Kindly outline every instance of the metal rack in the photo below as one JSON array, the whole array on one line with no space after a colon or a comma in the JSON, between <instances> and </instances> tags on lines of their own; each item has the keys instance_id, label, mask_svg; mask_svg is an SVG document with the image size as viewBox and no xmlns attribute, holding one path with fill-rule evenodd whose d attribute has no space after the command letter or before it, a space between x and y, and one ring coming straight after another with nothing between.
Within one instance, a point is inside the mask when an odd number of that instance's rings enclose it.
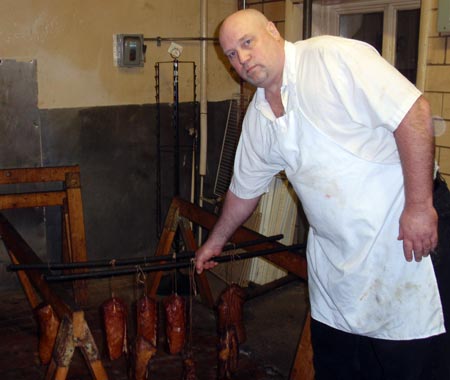
<instances>
[{"instance_id":1,"label":"metal rack","mask_svg":"<svg viewBox=\"0 0 450 380\"><path fill-rule=\"evenodd\" d=\"M173 144L173 158L174 162L173 183L173 196L180 196L180 109L179 88L179 73L180 65L191 65L193 78L192 99L192 113L195 129L192 134L193 139L192 144L192 151L196 154L198 143L198 134L199 116L196 87L197 78L196 71L197 67L195 61L180 61L176 59L170 61L161 61L155 63L155 92L157 112L156 117L157 128L156 133L157 154L156 191L156 235L160 236L162 225L162 211L161 206L162 202L161 179L162 178L161 167L162 160L161 155L162 151L170 151L170 146L161 145L161 116L162 112L161 107L161 65L172 65L173 85L171 113L171 122L173 130L173 134L172 138Z\"/></svg>"}]
</instances>

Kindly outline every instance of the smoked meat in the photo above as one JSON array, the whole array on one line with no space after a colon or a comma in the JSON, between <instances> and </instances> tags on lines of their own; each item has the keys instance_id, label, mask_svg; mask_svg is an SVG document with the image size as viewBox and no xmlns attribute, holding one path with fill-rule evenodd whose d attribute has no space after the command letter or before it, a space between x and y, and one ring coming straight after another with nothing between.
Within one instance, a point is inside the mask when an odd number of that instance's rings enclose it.
<instances>
[{"instance_id":1,"label":"smoked meat","mask_svg":"<svg viewBox=\"0 0 450 380\"><path fill-rule=\"evenodd\" d=\"M163 300L165 310L166 322L166 335L170 354L175 354L180 353L184 346L186 330L185 309L185 301L183 297L173 294Z\"/></svg>"},{"instance_id":2,"label":"smoked meat","mask_svg":"<svg viewBox=\"0 0 450 380\"><path fill-rule=\"evenodd\" d=\"M243 288L236 284L231 284L220 294L217 310L218 308L218 328L220 333L226 326L231 325L235 326L239 342L242 343L246 341L246 333L243 321L243 307L245 300L245 292Z\"/></svg>"},{"instance_id":3,"label":"smoked meat","mask_svg":"<svg viewBox=\"0 0 450 380\"><path fill-rule=\"evenodd\" d=\"M148 380L148 366L149 360L156 354L156 347L152 344L142 336L137 336L136 340L135 351L135 363L134 380Z\"/></svg>"},{"instance_id":4,"label":"smoked meat","mask_svg":"<svg viewBox=\"0 0 450 380\"><path fill-rule=\"evenodd\" d=\"M232 374L236 372L238 368L239 350L239 344L236 330L234 326L230 325L221 331L220 338L218 348L218 375L219 380L232 379Z\"/></svg>"},{"instance_id":5,"label":"smoked meat","mask_svg":"<svg viewBox=\"0 0 450 380\"><path fill-rule=\"evenodd\" d=\"M144 294L136 303L137 309L137 335L143 337L155 347L157 347L157 322L158 318L157 311L157 304L155 299L151 298Z\"/></svg>"},{"instance_id":6,"label":"smoked meat","mask_svg":"<svg viewBox=\"0 0 450 380\"><path fill-rule=\"evenodd\" d=\"M50 362L59 327L60 323L52 308L50 304L46 304L37 307L36 312L37 317L39 325L39 354L40 360L42 364L46 365Z\"/></svg>"},{"instance_id":7,"label":"smoked meat","mask_svg":"<svg viewBox=\"0 0 450 380\"><path fill-rule=\"evenodd\" d=\"M127 352L127 312L125 303L121 299L114 297L104 302L102 306L107 346L110 359L115 360L119 358L122 354Z\"/></svg>"}]
</instances>

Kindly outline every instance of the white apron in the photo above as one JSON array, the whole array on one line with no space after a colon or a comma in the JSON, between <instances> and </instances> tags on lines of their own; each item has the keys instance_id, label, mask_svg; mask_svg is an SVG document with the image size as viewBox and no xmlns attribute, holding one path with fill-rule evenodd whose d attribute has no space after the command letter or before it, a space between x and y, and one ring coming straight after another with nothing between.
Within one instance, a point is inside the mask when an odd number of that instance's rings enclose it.
<instances>
[{"instance_id":1,"label":"white apron","mask_svg":"<svg viewBox=\"0 0 450 380\"><path fill-rule=\"evenodd\" d=\"M442 310L431 260L427 257L419 263L406 261L403 254L402 242L397 240L399 229L399 220L404 204L404 190L400 163L385 164L366 161L343 149L311 124L299 110L295 95L290 97L286 115L276 120L273 125L275 137L274 151L286 162L286 174L298 194L310 225L307 249L310 301L313 318L332 327L349 332L377 338L400 340L428 337L444 332Z\"/></svg>"}]
</instances>

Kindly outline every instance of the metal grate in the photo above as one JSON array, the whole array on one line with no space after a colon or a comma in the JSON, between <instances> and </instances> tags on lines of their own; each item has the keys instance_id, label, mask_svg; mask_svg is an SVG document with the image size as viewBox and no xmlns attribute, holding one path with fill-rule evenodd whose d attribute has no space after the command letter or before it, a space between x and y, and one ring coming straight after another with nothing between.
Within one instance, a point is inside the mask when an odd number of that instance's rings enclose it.
<instances>
[{"instance_id":1,"label":"metal grate","mask_svg":"<svg viewBox=\"0 0 450 380\"><path fill-rule=\"evenodd\" d=\"M234 158L241 132L242 122L248 103L249 98L247 95L235 94L230 101L227 120L219 162L214 188L214 195L218 196L222 196L227 192L233 172Z\"/></svg>"}]
</instances>

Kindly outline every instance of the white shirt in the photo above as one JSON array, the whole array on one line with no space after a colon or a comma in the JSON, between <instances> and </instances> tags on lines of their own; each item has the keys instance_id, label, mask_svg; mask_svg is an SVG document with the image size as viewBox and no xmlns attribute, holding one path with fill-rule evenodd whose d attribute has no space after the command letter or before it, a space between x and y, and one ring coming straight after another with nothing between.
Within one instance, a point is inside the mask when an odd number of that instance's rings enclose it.
<instances>
[{"instance_id":1,"label":"white shirt","mask_svg":"<svg viewBox=\"0 0 450 380\"><path fill-rule=\"evenodd\" d=\"M230 190L240 198L253 198L265 192L273 175L284 169L300 199L310 225L307 248L309 285L312 317L340 330L378 338L401 340L427 337L444 332L442 310L431 260L427 258L418 263L406 261L403 255L402 242L397 240L400 216L404 203L403 177L393 132L421 93L383 59L368 44L325 35L296 43L285 42L285 64L281 94L286 113L282 118L275 118L262 89L258 89L248 109L236 155L234 173Z\"/></svg>"}]
</instances>

